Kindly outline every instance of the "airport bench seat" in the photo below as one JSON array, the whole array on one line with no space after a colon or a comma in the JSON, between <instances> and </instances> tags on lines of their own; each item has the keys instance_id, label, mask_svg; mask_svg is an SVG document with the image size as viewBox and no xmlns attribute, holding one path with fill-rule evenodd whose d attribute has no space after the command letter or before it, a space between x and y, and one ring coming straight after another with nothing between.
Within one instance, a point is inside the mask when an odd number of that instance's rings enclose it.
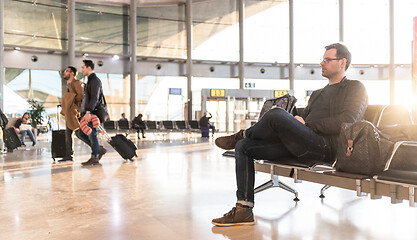
<instances>
[{"instance_id":1,"label":"airport bench seat","mask_svg":"<svg viewBox=\"0 0 417 240\"><path fill-rule=\"evenodd\" d=\"M116 122L117 121L109 120L111 121L107 121L103 123L103 127L107 130L115 130L117 129Z\"/></svg>"},{"instance_id":2,"label":"airport bench seat","mask_svg":"<svg viewBox=\"0 0 417 240\"><path fill-rule=\"evenodd\" d=\"M255 171L269 173L271 176L271 180L255 188L255 194L273 187L278 187L295 194L294 200L298 202L298 191L280 181L278 177L280 176L292 178L296 184L304 180L324 185L320 192L320 197L324 199L324 191L332 186L355 191L357 192L357 196L363 196L370 193L371 199L378 199L382 196L391 197L391 203L397 203L403 200L409 200L410 206L414 206L417 201L417 197L414 192L417 187L417 161L412 161L412 163L403 164L399 167L398 160L393 163L388 162L385 171L375 176L370 176L340 172L336 171L332 166L334 164L318 161L302 162L295 158L288 158L277 161L259 160L255 160ZM381 126L381 121L390 126L398 124L414 124L409 112L405 108L397 106L370 105L365 114L365 119L377 126ZM223 156L230 157L234 157L234 151L226 151ZM391 168L388 167L391 163Z\"/></svg>"},{"instance_id":3,"label":"airport bench seat","mask_svg":"<svg viewBox=\"0 0 417 240\"><path fill-rule=\"evenodd\" d=\"M129 130L130 128L130 121L123 120L119 120L118 122L117 120L117 128L120 130Z\"/></svg>"},{"instance_id":4,"label":"airport bench seat","mask_svg":"<svg viewBox=\"0 0 417 240\"><path fill-rule=\"evenodd\" d=\"M149 131L159 131L160 128L159 127L158 123L155 121L150 120L146 120L145 122L146 126L146 130Z\"/></svg>"},{"instance_id":5,"label":"airport bench seat","mask_svg":"<svg viewBox=\"0 0 417 240\"><path fill-rule=\"evenodd\" d=\"M190 129L187 125L186 121L182 120L176 120L178 121L174 121L175 125L177 129L177 130L182 131L189 131Z\"/></svg>"}]
</instances>

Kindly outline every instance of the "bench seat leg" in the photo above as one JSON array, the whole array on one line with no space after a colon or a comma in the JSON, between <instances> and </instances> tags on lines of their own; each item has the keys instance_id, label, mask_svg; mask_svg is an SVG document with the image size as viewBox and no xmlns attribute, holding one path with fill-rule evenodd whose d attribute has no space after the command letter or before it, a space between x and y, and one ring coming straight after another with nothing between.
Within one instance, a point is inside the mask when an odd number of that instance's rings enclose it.
<instances>
[{"instance_id":1,"label":"bench seat leg","mask_svg":"<svg viewBox=\"0 0 417 240\"><path fill-rule=\"evenodd\" d=\"M262 184L254 189L255 194L273 187L278 187L294 194L295 196L294 201L299 201L298 196L298 192L294 189L282 182L278 179L278 176L274 175L273 175L271 180L268 181L263 184Z\"/></svg>"},{"instance_id":2,"label":"bench seat leg","mask_svg":"<svg viewBox=\"0 0 417 240\"><path fill-rule=\"evenodd\" d=\"M324 193L324 192L332 186L329 185L325 185L325 187L324 185L320 191L320 196L318 197L322 198L325 198Z\"/></svg>"},{"instance_id":3,"label":"bench seat leg","mask_svg":"<svg viewBox=\"0 0 417 240\"><path fill-rule=\"evenodd\" d=\"M412 207L416 207L415 196L415 188L411 186L410 188L409 186L409 206Z\"/></svg>"}]
</instances>

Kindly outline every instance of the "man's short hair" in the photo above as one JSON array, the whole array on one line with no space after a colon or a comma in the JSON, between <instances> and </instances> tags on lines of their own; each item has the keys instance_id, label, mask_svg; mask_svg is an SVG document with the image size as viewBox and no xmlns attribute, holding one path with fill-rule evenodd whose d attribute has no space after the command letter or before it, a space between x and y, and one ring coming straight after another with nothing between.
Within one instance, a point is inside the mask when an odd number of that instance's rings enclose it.
<instances>
[{"instance_id":1,"label":"man's short hair","mask_svg":"<svg viewBox=\"0 0 417 240\"><path fill-rule=\"evenodd\" d=\"M337 50L336 57L339 58L345 58L346 60L346 64L345 69L346 71L349 67L351 63L351 54L347 47L344 44L340 43L333 43L335 44L331 44L325 47L326 50L335 49Z\"/></svg>"},{"instance_id":2,"label":"man's short hair","mask_svg":"<svg viewBox=\"0 0 417 240\"><path fill-rule=\"evenodd\" d=\"M77 76L78 72L76 68L72 66L71 66L66 67L70 69L70 71L75 75L73 76Z\"/></svg>"},{"instance_id":3,"label":"man's short hair","mask_svg":"<svg viewBox=\"0 0 417 240\"><path fill-rule=\"evenodd\" d=\"M90 67L93 71L94 69L94 64L92 60L83 60L83 62L87 68Z\"/></svg>"}]
</instances>

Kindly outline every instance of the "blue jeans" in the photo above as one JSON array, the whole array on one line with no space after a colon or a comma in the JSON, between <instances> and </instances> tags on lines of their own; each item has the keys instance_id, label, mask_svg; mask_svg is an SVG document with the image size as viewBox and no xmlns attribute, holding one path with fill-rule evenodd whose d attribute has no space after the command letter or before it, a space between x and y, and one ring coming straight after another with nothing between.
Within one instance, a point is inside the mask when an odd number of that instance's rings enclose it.
<instances>
[{"instance_id":1,"label":"blue jeans","mask_svg":"<svg viewBox=\"0 0 417 240\"><path fill-rule=\"evenodd\" d=\"M34 144L36 144L36 141L33 134L31 130L22 130L20 131L21 137L21 142L24 143L24 138L25 140L26 135L28 135L33 143Z\"/></svg>"},{"instance_id":2,"label":"blue jeans","mask_svg":"<svg viewBox=\"0 0 417 240\"><path fill-rule=\"evenodd\" d=\"M289 157L296 157L298 161L305 162L313 160L320 161L324 161L330 158L330 149L329 145L324 137L317 134L296 119L291 114L280 108L276 108L267 112L260 121L245 131L245 138L237 142L235 149L237 190L236 194L239 203L253 207L254 205L254 184L255 178L254 159L279 161Z\"/></svg>"},{"instance_id":3,"label":"blue jeans","mask_svg":"<svg viewBox=\"0 0 417 240\"><path fill-rule=\"evenodd\" d=\"M92 154L91 152L92 157L94 157L98 158L100 149L100 147L97 135L97 129L92 127L92 122L90 122L89 121L88 126L92 128L92 131L90 135L87 135L79 129L76 132L76 136L81 140L90 146L92 150Z\"/></svg>"}]
</instances>

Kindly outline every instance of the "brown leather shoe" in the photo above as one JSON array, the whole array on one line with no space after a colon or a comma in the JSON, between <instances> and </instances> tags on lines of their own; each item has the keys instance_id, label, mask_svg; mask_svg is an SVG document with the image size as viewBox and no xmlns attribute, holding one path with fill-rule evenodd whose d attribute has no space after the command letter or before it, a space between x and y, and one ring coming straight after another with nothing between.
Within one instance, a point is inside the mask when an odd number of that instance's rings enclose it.
<instances>
[{"instance_id":1,"label":"brown leather shoe","mask_svg":"<svg viewBox=\"0 0 417 240\"><path fill-rule=\"evenodd\" d=\"M99 153L98 160L102 160L100 159L104 156L103 155L107 153L107 151L104 147L100 145L100 149Z\"/></svg>"},{"instance_id":2,"label":"brown leather shoe","mask_svg":"<svg viewBox=\"0 0 417 240\"><path fill-rule=\"evenodd\" d=\"M249 225L254 225L255 223L253 214L252 209L251 207L244 206L238 203L236 203L236 207L233 207L232 210L225 214L224 215L223 217L215 219L212 220L212 224L216 225L217 226L228 226Z\"/></svg>"},{"instance_id":3,"label":"brown leather shoe","mask_svg":"<svg viewBox=\"0 0 417 240\"><path fill-rule=\"evenodd\" d=\"M231 150L235 148L236 143L240 140L244 138L243 134L244 130L240 130L240 131L232 135L228 136L220 137L215 140L216 147L217 146L225 150Z\"/></svg>"},{"instance_id":4,"label":"brown leather shoe","mask_svg":"<svg viewBox=\"0 0 417 240\"><path fill-rule=\"evenodd\" d=\"M95 157L91 157L88 161L81 163L83 166L88 166L100 164L99 161L99 159Z\"/></svg>"}]
</instances>

